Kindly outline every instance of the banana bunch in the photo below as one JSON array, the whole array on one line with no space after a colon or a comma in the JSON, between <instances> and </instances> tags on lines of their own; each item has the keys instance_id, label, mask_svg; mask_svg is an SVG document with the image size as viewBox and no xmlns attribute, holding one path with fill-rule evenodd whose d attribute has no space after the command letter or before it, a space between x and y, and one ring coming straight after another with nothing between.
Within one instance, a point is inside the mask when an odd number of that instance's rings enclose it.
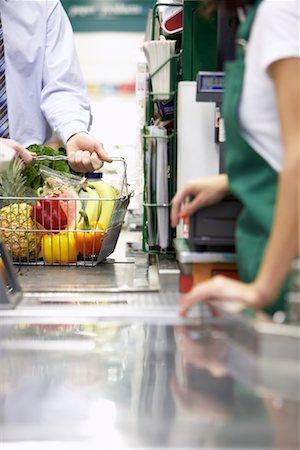
<instances>
[{"instance_id":1,"label":"banana bunch","mask_svg":"<svg viewBox=\"0 0 300 450\"><path fill-rule=\"evenodd\" d=\"M83 204L85 213L86 213L90 222L95 222L96 224L99 219L101 211L101 203L99 195L96 189L92 188L88 185L81 191L80 195L84 200Z\"/></svg>"},{"instance_id":2,"label":"banana bunch","mask_svg":"<svg viewBox=\"0 0 300 450\"><path fill-rule=\"evenodd\" d=\"M99 221L105 232L109 224L114 206L115 200L117 193L115 188L108 183L102 180L98 180L96 181L89 181L88 185L85 189L87 193L85 211L88 217L90 222L95 222Z\"/></svg>"}]
</instances>

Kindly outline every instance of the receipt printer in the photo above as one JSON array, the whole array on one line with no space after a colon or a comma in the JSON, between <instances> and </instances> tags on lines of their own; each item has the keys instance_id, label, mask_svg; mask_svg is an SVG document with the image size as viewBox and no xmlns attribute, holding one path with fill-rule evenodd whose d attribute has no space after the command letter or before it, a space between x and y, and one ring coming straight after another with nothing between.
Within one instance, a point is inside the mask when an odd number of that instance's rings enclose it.
<instances>
[{"instance_id":1,"label":"receipt printer","mask_svg":"<svg viewBox=\"0 0 300 450\"><path fill-rule=\"evenodd\" d=\"M189 242L192 248L200 251L209 247L230 247L234 248L234 237L236 220L242 208L242 204L233 196L228 196L219 203L207 207L201 208L190 217L189 230Z\"/></svg>"}]
</instances>

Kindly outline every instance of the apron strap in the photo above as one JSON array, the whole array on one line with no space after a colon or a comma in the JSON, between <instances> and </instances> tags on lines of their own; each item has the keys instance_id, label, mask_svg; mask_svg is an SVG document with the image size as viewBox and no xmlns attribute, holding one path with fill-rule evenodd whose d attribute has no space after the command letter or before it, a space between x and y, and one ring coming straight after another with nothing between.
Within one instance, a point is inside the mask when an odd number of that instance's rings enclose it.
<instances>
[{"instance_id":1,"label":"apron strap","mask_svg":"<svg viewBox=\"0 0 300 450\"><path fill-rule=\"evenodd\" d=\"M257 0L254 4L249 10L246 17L244 17L244 21L242 16L241 15L241 11L239 14L240 7L238 10L238 14L240 22L240 25L237 32L236 43L237 48L237 52L242 51L243 54L246 54L247 44L250 36L251 30L256 14L258 8L262 0Z\"/></svg>"}]
</instances>

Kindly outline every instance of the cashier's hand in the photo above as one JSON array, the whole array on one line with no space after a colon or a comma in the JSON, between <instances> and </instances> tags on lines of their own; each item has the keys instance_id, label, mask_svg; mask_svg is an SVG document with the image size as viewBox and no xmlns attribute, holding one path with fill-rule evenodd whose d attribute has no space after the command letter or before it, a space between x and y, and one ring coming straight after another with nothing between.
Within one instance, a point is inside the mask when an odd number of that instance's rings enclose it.
<instances>
[{"instance_id":1,"label":"cashier's hand","mask_svg":"<svg viewBox=\"0 0 300 450\"><path fill-rule=\"evenodd\" d=\"M66 147L66 151L69 158L68 161L70 166L74 171L81 172L91 172L99 169L103 166L103 162L110 162L112 161L105 151L102 143L98 141L95 137L83 132L81 132L72 136L67 142Z\"/></svg>"},{"instance_id":2,"label":"cashier's hand","mask_svg":"<svg viewBox=\"0 0 300 450\"><path fill-rule=\"evenodd\" d=\"M187 182L182 189L177 192L172 201L171 216L171 226L174 227L178 226L179 219L189 216L202 207L205 207L216 203L222 200L225 196L229 194L228 178L226 174L223 174L215 176L198 178ZM183 202L190 197L194 197L188 204Z\"/></svg>"},{"instance_id":3,"label":"cashier's hand","mask_svg":"<svg viewBox=\"0 0 300 450\"><path fill-rule=\"evenodd\" d=\"M181 297L180 302L182 306L179 312L180 316L185 316L190 308L196 304L203 302L208 303L212 310L213 314L218 315L220 314L221 309L236 313L246 308L255 309L262 309L272 303L273 298L267 298L263 295L261 290L256 282L247 284L221 275L218 275L206 281L200 283L193 287L191 291Z\"/></svg>"},{"instance_id":4,"label":"cashier's hand","mask_svg":"<svg viewBox=\"0 0 300 450\"><path fill-rule=\"evenodd\" d=\"M16 153L24 162L27 165L31 163L33 158L33 154L20 144L12 139L0 138L0 146L1 148L1 144L11 147Z\"/></svg>"}]
</instances>

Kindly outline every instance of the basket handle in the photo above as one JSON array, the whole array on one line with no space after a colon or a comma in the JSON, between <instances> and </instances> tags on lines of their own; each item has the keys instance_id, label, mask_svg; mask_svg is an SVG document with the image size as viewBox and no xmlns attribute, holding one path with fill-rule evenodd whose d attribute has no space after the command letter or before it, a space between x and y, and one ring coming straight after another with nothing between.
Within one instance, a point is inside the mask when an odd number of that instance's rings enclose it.
<instances>
[{"instance_id":1,"label":"basket handle","mask_svg":"<svg viewBox=\"0 0 300 450\"><path fill-rule=\"evenodd\" d=\"M33 155L33 160L38 161L59 161L63 160L64 161L68 161L69 157L66 155L55 155L51 156L47 155L41 155L39 156ZM120 162L123 164L124 168L124 173L123 180L126 196L128 196L128 192L127 173L127 163L123 157L111 157L112 162Z\"/></svg>"},{"instance_id":2,"label":"basket handle","mask_svg":"<svg viewBox=\"0 0 300 450\"><path fill-rule=\"evenodd\" d=\"M42 155L36 156L38 155L33 154L33 160L38 161L59 161L61 160L68 161L69 157L66 155L51 155L53 156L47 155ZM115 161L124 162L125 168L127 165L124 158L122 157L111 157L112 161Z\"/></svg>"}]
</instances>

